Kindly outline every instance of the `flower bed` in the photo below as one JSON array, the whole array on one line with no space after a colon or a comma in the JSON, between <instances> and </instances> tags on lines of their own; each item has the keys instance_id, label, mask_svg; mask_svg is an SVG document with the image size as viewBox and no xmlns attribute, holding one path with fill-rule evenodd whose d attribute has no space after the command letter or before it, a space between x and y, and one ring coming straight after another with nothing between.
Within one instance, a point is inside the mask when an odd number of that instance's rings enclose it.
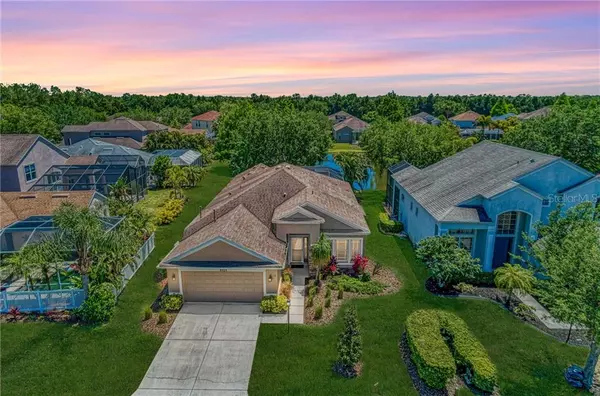
<instances>
[{"instance_id":1,"label":"flower bed","mask_svg":"<svg viewBox=\"0 0 600 396\"><path fill-rule=\"evenodd\" d=\"M307 324L324 324L331 323L345 300L356 298L362 298L371 297L375 295L385 295L395 293L400 290L401 284L399 280L391 269L384 267L379 268L375 275L372 274L376 264L368 262L364 270L369 273L371 277L371 287L367 288L372 289L375 284L381 285L382 289L378 292L374 294L361 294L357 292L343 290L341 299L339 298L339 291L334 285L341 283L335 278L345 277L349 277L347 274L331 276L321 281L321 285L312 297L312 305L308 304L311 298L309 291L313 284L314 280L309 281L305 298L304 322ZM320 318L315 319L315 314L318 307L321 307L321 313ZM357 278L352 278L357 282L361 281ZM353 270L342 270L349 273ZM326 303L329 299L329 304ZM343 283L348 281L341 281Z\"/></svg>"}]
</instances>

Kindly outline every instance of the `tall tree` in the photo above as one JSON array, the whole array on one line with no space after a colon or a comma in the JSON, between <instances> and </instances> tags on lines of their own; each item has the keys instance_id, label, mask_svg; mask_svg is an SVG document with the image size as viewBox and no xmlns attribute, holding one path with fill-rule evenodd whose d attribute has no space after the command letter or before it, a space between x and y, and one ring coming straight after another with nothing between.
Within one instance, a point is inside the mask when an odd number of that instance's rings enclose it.
<instances>
[{"instance_id":1,"label":"tall tree","mask_svg":"<svg viewBox=\"0 0 600 396\"><path fill-rule=\"evenodd\" d=\"M505 303L508 308L510 306L510 302L515 290L519 290L524 293L531 293L535 279L532 272L518 264L511 264L507 263L503 266L498 268L494 271L494 282L498 288L508 292L508 295Z\"/></svg>"},{"instance_id":2,"label":"tall tree","mask_svg":"<svg viewBox=\"0 0 600 396\"><path fill-rule=\"evenodd\" d=\"M331 241L326 237L324 233L321 233L318 241L311 246L311 264L316 270L317 279L319 279L319 274L321 269L326 265L329 260L331 256Z\"/></svg>"},{"instance_id":3,"label":"tall tree","mask_svg":"<svg viewBox=\"0 0 600 396\"><path fill-rule=\"evenodd\" d=\"M151 168L151 174L156 178L156 184L159 188L163 188L165 185L167 171L173 166L171 161L169 157L165 155L158 155L154 160L154 162Z\"/></svg>"},{"instance_id":4,"label":"tall tree","mask_svg":"<svg viewBox=\"0 0 600 396\"><path fill-rule=\"evenodd\" d=\"M181 167L177 166L171 166L166 172L165 186L172 188L172 192L175 198L181 198L183 194L182 193L182 189L187 183L188 179L185 171Z\"/></svg>"},{"instance_id":5,"label":"tall tree","mask_svg":"<svg viewBox=\"0 0 600 396\"><path fill-rule=\"evenodd\" d=\"M351 184L352 189L354 189L354 182L359 183L368 178L369 164L365 154L361 152L354 152L348 151L335 154L335 160L340 166L342 168L344 180Z\"/></svg>"}]
</instances>

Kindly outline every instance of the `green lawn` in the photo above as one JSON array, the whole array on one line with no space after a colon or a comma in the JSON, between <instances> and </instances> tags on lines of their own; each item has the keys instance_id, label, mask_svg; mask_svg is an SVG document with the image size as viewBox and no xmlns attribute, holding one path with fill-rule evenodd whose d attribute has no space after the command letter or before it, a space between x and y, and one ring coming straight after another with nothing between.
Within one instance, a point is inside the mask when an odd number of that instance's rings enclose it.
<instances>
[{"instance_id":1,"label":"green lawn","mask_svg":"<svg viewBox=\"0 0 600 396\"><path fill-rule=\"evenodd\" d=\"M377 218L384 192L363 192L362 197L372 235L367 238L366 251L369 257L394 269L403 282L403 289L398 294L352 301L357 307L363 335L363 375L350 381L332 375L331 367L336 356L337 335L341 330L342 318L340 314L332 325L320 327L294 325L287 335L285 325L261 325L250 384L250 395L417 395L400 356L398 342L404 330L404 322L408 314L419 308L439 308L454 312L463 318L484 345L498 369L502 395L565 395L576 394L566 383L562 376L563 369L572 363L583 364L586 354L585 349L567 346L516 319L497 304L485 301L441 298L427 293L424 288L426 270L416 262L411 245L406 241L379 233L377 229Z\"/></svg>"},{"instance_id":2,"label":"green lawn","mask_svg":"<svg viewBox=\"0 0 600 396\"><path fill-rule=\"evenodd\" d=\"M145 198L138 203L137 205L148 210L153 213L157 212L156 211L163 202L170 198L171 189L162 189L160 190L149 190Z\"/></svg>"},{"instance_id":3,"label":"green lawn","mask_svg":"<svg viewBox=\"0 0 600 396\"><path fill-rule=\"evenodd\" d=\"M190 199L183 212L174 222L157 230L155 250L127 286L119 300L114 318L107 325L95 328L79 327L61 324L37 323L3 324L1 328L1 395L130 395L134 392L150 364L162 341L159 337L141 331L140 324L142 310L155 299L159 291L153 280L153 274L160 259L165 256L182 234L184 228L199 212L199 207L204 206L223 188L230 178L229 169L220 163L210 167L209 172L199 186L186 192Z\"/></svg>"},{"instance_id":4,"label":"green lawn","mask_svg":"<svg viewBox=\"0 0 600 396\"><path fill-rule=\"evenodd\" d=\"M348 143L334 143L332 147L329 151L329 153L334 153L346 151L362 151L362 150L359 146Z\"/></svg>"}]
</instances>

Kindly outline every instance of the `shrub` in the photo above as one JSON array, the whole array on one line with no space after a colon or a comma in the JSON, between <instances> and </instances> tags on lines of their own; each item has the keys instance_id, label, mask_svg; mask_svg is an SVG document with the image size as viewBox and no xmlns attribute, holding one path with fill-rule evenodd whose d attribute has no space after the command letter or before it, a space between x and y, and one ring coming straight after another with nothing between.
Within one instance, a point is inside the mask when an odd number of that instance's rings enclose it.
<instances>
[{"instance_id":1,"label":"shrub","mask_svg":"<svg viewBox=\"0 0 600 396\"><path fill-rule=\"evenodd\" d=\"M375 276L380 273L382 266L383 265L377 262L374 265L372 272L372 275Z\"/></svg>"},{"instance_id":2,"label":"shrub","mask_svg":"<svg viewBox=\"0 0 600 396\"><path fill-rule=\"evenodd\" d=\"M279 313L287 311L287 297L280 295L278 296L265 296L261 301L260 306L262 313Z\"/></svg>"},{"instance_id":3,"label":"shrub","mask_svg":"<svg viewBox=\"0 0 600 396\"><path fill-rule=\"evenodd\" d=\"M291 298L292 288L293 287L291 282L289 281L284 281L281 286L280 293L281 291L281 295L283 295L287 297L287 298Z\"/></svg>"},{"instance_id":4,"label":"shrub","mask_svg":"<svg viewBox=\"0 0 600 396\"><path fill-rule=\"evenodd\" d=\"M20 311L18 307L12 306L11 308L10 306L9 312L10 320L14 322L14 321L18 321L17 320L20 315Z\"/></svg>"},{"instance_id":5,"label":"shrub","mask_svg":"<svg viewBox=\"0 0 600 396\"><path fill-rule=\"evenodd\" d=\"M307 299L306 304L307 309L308 307L312 307L314 302L313 300L313 296L309 296Z\"/></svg>"},{"instance_id":6,"label":"shrub","mask_svg":"<svg viewBox=\"0 0 600 396\"><path fill-rule=\"evenodd\" d=\"M179 294L166 294L161 297L160 303L160 307L167 311L176 311L180 310L183 304L183 296Z\"/></svg>"},{"instance_id":7,"label":"shrub","mask_svg":"<svg viewBox=\"0 0 600 396\"><path fill-rule=\"evenodd\" d=\"M312 285L314 286L309 287L308 291L308 295L311 297L314 297L317 293L318 290L316 286Z\"/></svg>"},{"instance_id":8,"label":"shrub","mask_svg":"<svg viewBox=\"0 0 600 396\"><path fill-rule=\"evenodd\" d=\"M291 283L292 281L293 272L291 268L288 267L283 270L282 278L283 282L287 282Z\"/></svg>"},{"instance_id":9,"label":"shrub","mask_svg":"<svg viewBox=\"0 0 600 396\"><path fill-rule=\"evenodd\" d=\"M337 345L338 357L333 369L337 373L347 378L355 377L357 373L355 368L362 356L362 339L356 311L355 307L350 307L344 314L344 330L339 336Z\"/></svg>"},{"instance_id":10,"label":"shrub","mask_svg":"<svg viewBox=\"0 0 600 396\"><path fill-rule=\"evenodd\" d=\"M325 300L324 305L325 308L329 308L331 305L331 297L327 297Z\"/></svg>"},{"instance_id":11,"label":"shrub","mask_svg":"<svg viewBox=\"0 0 600 396\"><path fill-rule=\"evenodd\" d=\"M171 223L175 218L177 218L182 211L184 206L184 199L179 199L171 198L166 200L162 206L158 210L156 215L157 219L156 221L158 225L163 225Z\"/></svg>"},{"instance_id":12,"label":"shrub","mask_svg":"<svg viewBox=\"0 0 600 396\"><path fill-rule=\"evenodd\" d=\"M167 274L166 271L167 270L163 268L159 268L155 270L153 276L155 282L158 283L159 283L165 279Z\"/></svg>"},{"instance_id":13,"label":"shrub","mask_svg":"<svg viewBox=\"0 0 600 396\"><path fill-rule=\"evenodd\" d=\"M314 317L314 319L317 320L321 319L323 314L323 307L324 306L320 305L315 308Z\"/></svg>"},{"instance_id":14,"label":"shrub","mask_svg":"<svg viewBox=\"0 0 600 396\"><path fill-rule=\"evenodd\" d=\"M323 272L324 277L330 276L334 276L338 274L338 269L337 260L336 256L331 256L328 264L324 267Z\"/></svg>"},{"instance_id":15,"label":"shrub","mask_svg":"<svg viewBox=\"0 0 600 396\"><path fill-rule=\"evenodd\" d=\"M325 298L327 298L331 296L331 289L329 288L328 287L325 294Z\"/></svg>"},{"instance_id":16,"label":"shrub","mask_svg":"<svg viewBox=\"0 0 600 396\"><path fill-rule=\"evenodd\" d=\"M399 233L403 231L403 225L402 223L389 218L388 214L382 211L379 215L379 226L382 232L395 234Z\"/></svg>"},{"instance_id":17,"label":"shrub","mask_svg":"<svg viewBox=\"0 0 600 396\"><path fill-rule=\"evenodd\" d=\"M468 283L462 282L461 282L454 286L454 289L461 293L465 294L469 294L473 292L474 290L474 286Z\"/></svg>"},{"instance_id":18,"label":"shrub","mask_svg":"<svg viewBox=\"0 0 600 396\"><path fill-rule=\"evenodd\" d=\"M162 324L167 323L168 319L168 315L167 315L166 311L162 310L159 313L158 320L157 324Z\"/></svg>"},{"instance_id":19,"label":"shrub","mask_svg":"<svg viewBox=\"0 0 600 396\"><path fill-rule=\"evenodd\" d=\"M343 290L349 292L361 294L374 295L381 293L385 289L385 285L377 281L373 280L365 282L361 282L361 280L345 275L340 275L342 276L335 277L332 281L338 290Z\"/></svg>"},{"instance_id":20,"label":"shrub","mask_svg":"<svg viewBox=\"0 0 600 396\"><path fill-rule=\"evenodd\" d=\"M408 344L412 354L412 358L423 381L433 388L440 389L444 388L448 380L454 377L458 366L464 369L467 383L471 383L481 390L488 392L492 392L497 382L496 368L490 360L483 346L469 330L465 322L453 313L435 310L418 310L409 315L406 322L406 332Z\"/></svg>"},{"instance_id":21,"label":"shrub","mask_svg":"<svg viewBox=\"0 0 600 396\"><path fill-rule=\"evenodd\" d=\"M481 268L479 264L479 260L472 258L469 251L458 246L457 240L453 237L449 235L424 238L419 243L416 252L417 257L427 266L432 277L436 282L440 288L448 288L460 282L471 282L481 272Z\"/></svg>"},{"instance_id":22,"label":"shrub","mask_svg":"<svg viewBox=\"0 0 600 396\"><path fill-rule=\"evenodd\" d=\"M527 321L535 321L536 317L534 313L534 309L530 306L522 303L520 303L513 309L513 313L520 318Z\"/></svg>"},{"instance_id":23,"label":"shrub","mask_svg":"<svg viewBox=\"0 0 600 396\"><path fill-rule=\"evenodd\" d=\"M352 268L353 272L357 275L360 275L364 273L369 260L368 259L367 257L360 255L355 255L353 258L353 263Z\"/></svg>"},{"instance_id":24,"label":"shrub","mask_svg":"<svg viewBox=\"0 0 600 396\"><path fill-rule=\"evenodd\" d=\"M115 289L111 283L102 283L90 287L89 295L82 305L75 313L82 321L89 323L100 323L108 321L112 317L116 303L116 298L113 290Z\"/></svg>"},{"instance_id":25,"label":"shrub","mask_svg":"<svg viewBox=\"0 0 600 396\"><path fill-rule=\"evenodd\" d=\"M363 282L369 282L371 279L371 275L367 272L363 272L360 278L360 281Z\"/></svg>"},{"instance_id":26,"label":"shrub","mask_svg":"<svg viewBox=\"0 0 600 396\"><path fill-rule=\"evenodd\" d=\"M344 292L343 288L341 289L339 289L338 292L337 298L339 299L343 299L343 296Z\"/></svg>"},{"instance_id":27,"label":"shrub","mask_svg":"<svg viewBox=\"0 0 600 396\"><path fill-rule=\"evenodd\" d=\"M151 307L147 307L144 311L143 316L144 319L142 320L146 321L152 318L153 314Z\"/></svg>"}]
</instances>

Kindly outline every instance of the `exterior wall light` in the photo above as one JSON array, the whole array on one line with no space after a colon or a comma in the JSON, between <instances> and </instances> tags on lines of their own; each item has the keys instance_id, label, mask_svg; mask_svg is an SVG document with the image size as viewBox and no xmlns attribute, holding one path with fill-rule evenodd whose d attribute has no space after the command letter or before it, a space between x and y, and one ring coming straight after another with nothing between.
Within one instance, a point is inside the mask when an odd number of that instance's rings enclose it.
<instances>
[{"instance_id":1,"label":"exterior wall light","mask_svg":"<svg viewBox=\"0 0 600 396\"><path fill-rule=\"evenodd\" d=\"M172 278L171 278L174 282L176 280L176 276L174 272L173 271Z\"/></svg>"},{"instance_id":2,"label":"exterior wall light","mask_svg":"<svg viewBox=\"0 0 600 396\"><path fill-rule=\"evenodd\" d=\"M269 275L268 280L268 282L272 282L273 278L272 275Z\"/></svg>"}]
</instances>

